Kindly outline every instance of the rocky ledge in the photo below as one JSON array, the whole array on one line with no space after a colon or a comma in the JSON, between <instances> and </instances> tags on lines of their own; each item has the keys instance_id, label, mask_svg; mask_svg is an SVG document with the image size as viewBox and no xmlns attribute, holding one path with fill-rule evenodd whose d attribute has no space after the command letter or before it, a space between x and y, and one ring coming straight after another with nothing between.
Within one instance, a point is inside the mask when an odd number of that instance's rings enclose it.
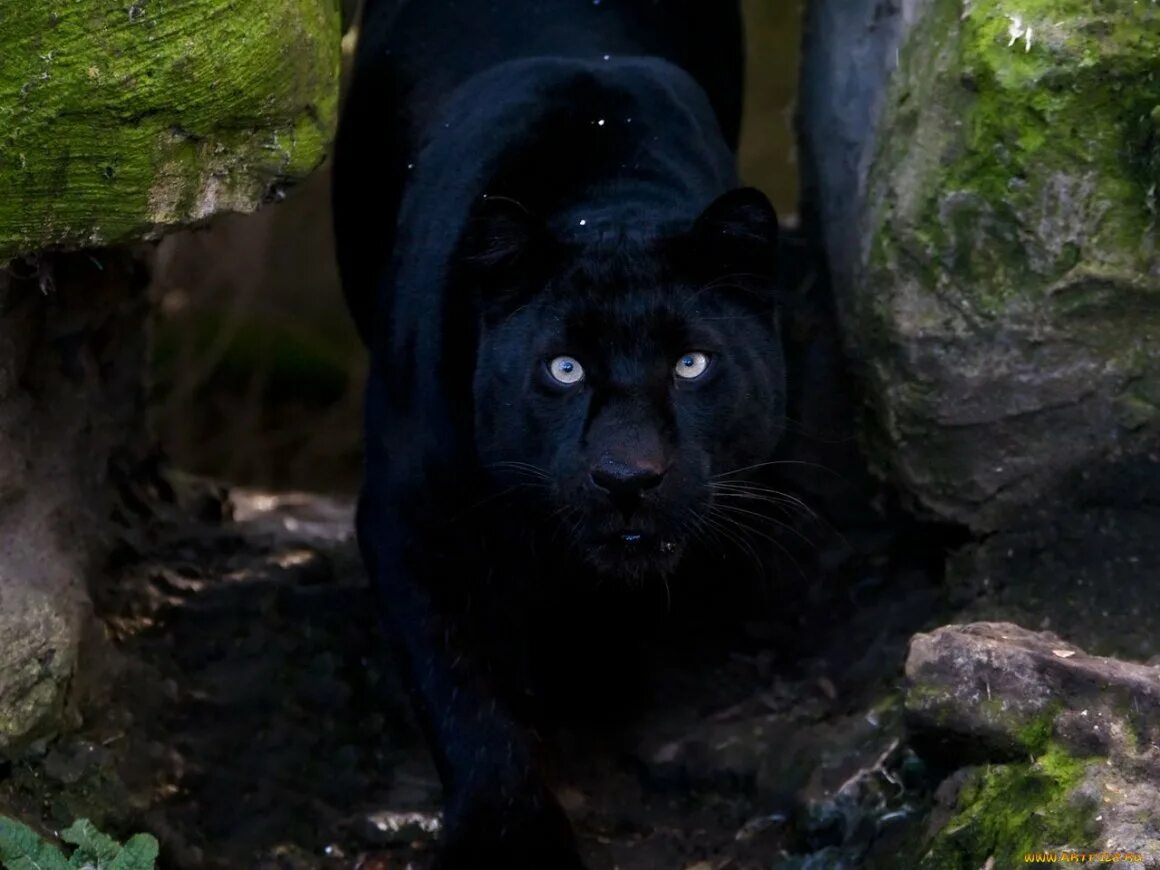
<instances>
[{"instance_id":1,"label":"rocky ledge","mask_svg":"<svg viewBox=\"0 0 1160 870\"><path fill-rule=\"evenodd\" d=\"M1034 633L1011 623L977 623L945 627L913 637L907 662L906 720L916 747L924 756L958 768L938 789L928 837L917 866L933 868L1008 867L1022 863L1026 854L1094 853L1111 866L1160 866L1160 664L1137 664L1091 655L1049 632Z\"/></svg>"}]
</instances>

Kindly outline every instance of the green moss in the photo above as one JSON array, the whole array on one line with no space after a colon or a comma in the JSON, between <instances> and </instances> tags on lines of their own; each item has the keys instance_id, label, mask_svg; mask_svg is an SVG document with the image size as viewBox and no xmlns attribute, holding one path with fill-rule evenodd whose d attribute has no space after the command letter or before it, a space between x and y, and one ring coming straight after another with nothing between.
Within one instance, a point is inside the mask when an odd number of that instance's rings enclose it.
<instances>
[{"instance_id":1,"label":"green moss","mask_svg":"<svg viewBox=\"0 0 1160 870\"><path fill-rule=\"evenodd\" d=\"M1084 202L1077 193L1072 209L1095 208L1099 199L1118 205L1101 220L1091 247L1111 246L1119 253L1136 253L1147 219L1145 205L1148 188L1155 182L1158 146L1150 114L1160 80L1160 11L1125 0L1094 4L1080 0L1026 0L1015 7L998 0L974 2L962 25L959 63L975 83L976 96L967 119L966 153L946 173L952 187L977 191L991 202L1008 204L1016 217L1042 208L1046 185L1059 178L1089 176L1096 189ZM1012 14L1019 14L1021 25L1032 29L1031 50L1022 39L1011 46ZM1053 263L1044 277L1054 277L1066 263Z\"/></svg>"},{"instance_id":2,"label":"green moss","mask_svg":"<svg viewBox=\"0 0 1160 870\"><path fill-rule=\"evenodd\" d=\"M1027 722L1016 730L1016 739L1019 745L1032 756L1038 756L1047 751L1054 729L1054 722L1057 715L1062 706L1062 702L1055 702L1040 715Z\"/></svg>"},{"instance_id":3,"label":"green moss","mask_svg":"<svg viewBox=\"0 0 1160 870\"><path fill-rule=\"evenodd\" d=\"M1083 778L1088 762L1071 756L1058 747L1052 746L1033 763L988 766L980 769L963 788L958 799L956 813L928 845L920 867L941 870L976 870L993 857L995 867L1021 866L1023 854L1069 845L1081 846L1090 842L1098 832L1094 818L1096 808L1073 793Z\"/></svg>"},{"instance_id":4,"label":"green moss","mask_svg":"<svg viewBox=\"0 0 1160 870\"><path fill-rule=\"evenodd\" d=\"M975 314L998 316L1013 303L1033 300L1081 260L1146 273L1153 254L1143 240L1154 218L1149 209L1150 192L1160 181L1160 128L1156 94L1160 91L1160 6L1115 0L1093 4L1084 0L1023 0L1014 6L1005 0L973 0L965 10L960 0L937 0L905 44L885 126L898 133L882 143L876 161L883 173L902 165L911 177L899 179L898 208L886 218L879 233L891 235L895 249L917 241L918 255L896 265L908 270L925 260L951 282L941 290L959 295ZM1062 235L1060 225L1083 224L1084 238L1037 239L1044 221ZM1029 51L1023 36L1012 45L1012 15L1033 32Z\"/></svg>"},{"instance_id":5,"label":"green moss","mask_svg":"<svg viewBox=\"0 0 1160 870\"><path fill-rule=\"evenodd\" d=\"M1136 106L1127 110L1127 152L1130 166L1135 173L1141 186L1145 187L1151 197L1155 196L1160 183L1160 105L1149 106L1147 98L1137 100Z\"/></svg>"},{"instance_id":6,"label":"green moss","mask_svg":"<svg viewBox=\"0 0 1160 870\"><path fill-rule=\"evenodd\" d=\"M279 4L218 0L48 0L38 4L8 4L0 34L0 190L0 261L40 247L109 244L140 236L160 225L195 220L219 210L253 207L280 180L303 176L321 161L335 121L340 53L339 14L335 0L292 0Z\"/></svg>"}]
</instances>

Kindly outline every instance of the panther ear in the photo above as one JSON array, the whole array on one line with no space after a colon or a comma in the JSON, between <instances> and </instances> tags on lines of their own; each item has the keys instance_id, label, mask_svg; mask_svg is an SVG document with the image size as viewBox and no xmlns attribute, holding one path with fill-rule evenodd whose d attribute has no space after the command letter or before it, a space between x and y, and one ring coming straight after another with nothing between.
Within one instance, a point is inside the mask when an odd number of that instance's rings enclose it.
<instances>
[{"instance_id":1,"label":"panther ear","mask_svg":"<svg viewBox=\"0 0 1160 870\"><path fill-rule=\"evenodd\" d=\"M475 272L498 276L519 270L545 253L549 242L549 234L545 222L518 201L507 197L485 195L473 210L464 234L461 251L464 263Z\"/></svg>"},{"instance_id":2,"label":"panther ear","mask_svg":"<svg viewBox=\"0 0 1160 870\"><path fill-rule=\"evenodd\" d=\"M533 276L538 273L551 244L546 223L516 200L500 196L485 196L474 209L466 227L460 248L460 261L478 292L480 302L485 312L493 312L514 307L529 288Z\"/></svg>"},{"instance_id":3,"label":"panther ear","mask_svg":"<svg viewBox=\"0 0 1160 870\"><path fill-rule=\"evenodd\" d=\"M726 192L711 203L694 222L692 232L698 256L705 267L722 275L748 276L764 279L773 278L777 258L778 220L776 212L766 196L756 188L742 187Z\"/></svg>"}]
</instances>

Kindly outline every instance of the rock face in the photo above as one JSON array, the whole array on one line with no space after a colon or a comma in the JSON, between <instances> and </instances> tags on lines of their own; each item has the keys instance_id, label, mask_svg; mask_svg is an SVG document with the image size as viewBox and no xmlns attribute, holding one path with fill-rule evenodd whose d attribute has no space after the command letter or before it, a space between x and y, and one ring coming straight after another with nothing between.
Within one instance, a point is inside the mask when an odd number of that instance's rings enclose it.
<instances>
[{"instance_id":1,"label":"rock face","mask_svg":"<svg viewBox=\"0 0 1160 870\"><path fill-rule=\"evenodd\" d=\"M228 210L251 211L285 182L302 176L323 160L337 109L340 41L338 4L325 0L290 0L274 3L210 0L176 3L81 0L6 6L0 38L0 260L52 246L91 247L119 244Z\"/></svg>"},{"instance_id":2,"label":"rock face","mask_svg":"<svg viewBox=\"0 0 1160 870\"><path fill-rule=\"evenodd\" d=\"M1160 652L1160 583L1156 582L1160 556L1160 535L1156 535L1160 518L1154 510L1089 509L1078 514L1049 517L1025 530L997 533L980 542L957 549L947 562L947 589L958 608L956 622L1003 621L1052 630L1094 654L1147 661Z\"/></svg>"},{"instance_id":3,"label":"rock face","mask_svg":"<svg viewBox=\"0 0 1160 870\"><path fill-rule=\"evenodd\" d=\"M963 626L949 626L913 638L906 664L908 720L919 729L969 738L985 756L1019 756L1042 751L1049 738L1056 737L1077 753L1105 755L1138 747L1160 764L1160 666L1146 666L1088 654L1050 633L1036 633L1010 623L979 623Z\"/></svg>"},{"instance_id":4,"label":"rock face","mask_svg":"<svg viewBox=\"0 0 1160 870\"><path fill-rule=\"evenodd\" d=\"M1062 851L1135 853L1145 857L1133 866L1160 866L1160 668L1089 655L1051 633L1034 633L1008 622L948 626L913 638L906 666L908 723L919 746L954 763L978 764L949 778L941 790L942 812L924 849L922 867L980 867L991 857L996 867L1023 863L1023 854Z\"/></svg>"},{"instance_id":5,"label":"rock face","mask_svg":"<svg viewBox=\"0 0 1160 870\"><path fill-rule=\"evenodd\" d=\"M820 0L809 5L800 119L807 200L829 253L842 326L869 399L869 447L877 464L934 513L984 531L1000 528L1028 504L1071 495L1080 476L1097 475L1103 463L1158 452L1160 425L1160 5L1127 1L1002 4L994 0Z\"/></svg>"},{"instance_id":6,"label":"rock face","mask_svg":"<svg viewBox=\"0 0 1160 870\"><path fill-rule=\"evenodd\" d=\"M35 4L6 4L0 29L0 755L14 753L29 739L59 725L71 697L90 611L88 581L108 536L115 470L139 455L145 431L143 402L149 252L119 247L227 211L252 211L321 163L335 124L340 57L339 7L331 0L291 0L276 4L205 0L176 3L73 0Z\"/></svg>"},{"instance_id":7,"label":"rock face","mask_svg":"<svg viewBox=\"0 0 1160 870\"><path fill-rule=\"evenodd\" d=\"M86 582L94 556L106 539L112 496L110 465L140 446L145 337L144 333L146 269L132 252L59 255L50 270L25 275L18 265L0 275L0 754L55 722L64 710L90 608Z\"/></svg>"}]
</instances>

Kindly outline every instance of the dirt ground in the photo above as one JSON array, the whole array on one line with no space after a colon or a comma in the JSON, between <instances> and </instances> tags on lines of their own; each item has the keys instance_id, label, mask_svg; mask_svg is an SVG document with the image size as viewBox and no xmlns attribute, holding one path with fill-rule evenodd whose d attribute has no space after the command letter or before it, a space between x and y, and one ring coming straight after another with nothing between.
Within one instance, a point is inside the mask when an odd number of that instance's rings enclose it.
<instances>
[{"instance_id":1,"label":"dirt ground","mask_svg":"<svg viewBox=\"0 0 1160 870\"><path fill-rule=\"evenodd\" d=\"M0 808L52 831L82 816L121 836L145 830L160 838L164 868L426 868L438 827L439 785L383 649L350 535L351 505L326 498L233 491L225 502L203 494L189 520L186 509L155 516L120 545L97 604L108 637L92 647L79 730L37 745L25 758L0 769ZM981 616L983 595L961 584L953 595L935 571L871 562L855 583L788 596L782 624L748 627L733 649L705 659L658 649L646 692L617 726L556 734L559 791L594 870L892 867L902 845L918 830L935 776L906 746L898 695L907 642L913 632L942 624L965 593Z\"/></svg>"},{"instance_id":2,"label":"dirt ground","mask_svg":"<svg viewBox=\"0 0 1160 870\"><path fill-rule=\"evenodd\" d=\"M317 497L279 497L234 491L224 521L211 498L202 507L203 521L154 519L135 542L123 546L99 606L110 637L95 648L83 725L76 734L38 746L0 782L0 799L14 814L56 827L85 815L118 834L148 829L162 840L164 867L424 868L438 823L439 784L382 650L350 534L350 505ZM783 852L843 845L850 833L834 818L794 819L793 791L833 789L879 756L901 765L889 701L907 635L862 619L863 645L855 661L839 662L823 655L780 666L787 649L735 653L708 664L672 663L657 668L643 712L621 729L558 735L560 794L575 821L593 868L764 867ZM929 614L932 589L919 589L913 611ZM884 816L903 802L881 795Z\"/></svg>"}]
</instances>

